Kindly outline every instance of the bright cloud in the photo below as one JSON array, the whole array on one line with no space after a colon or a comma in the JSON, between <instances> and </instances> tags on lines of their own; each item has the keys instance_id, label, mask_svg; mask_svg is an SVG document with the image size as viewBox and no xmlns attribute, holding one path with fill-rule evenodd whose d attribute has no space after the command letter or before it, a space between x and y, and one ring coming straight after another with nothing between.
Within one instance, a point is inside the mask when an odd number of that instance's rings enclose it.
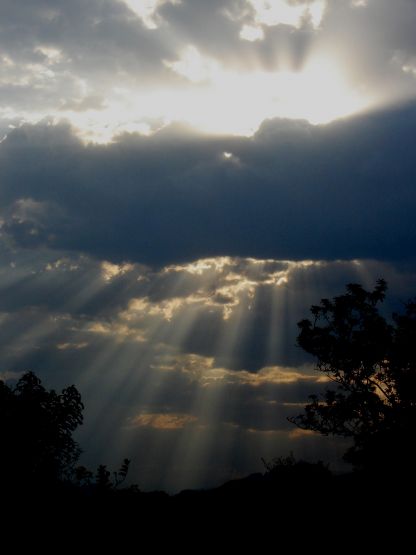
<instances>
[{"instance_id":1,"label":"bright cloud","mask_svg":"<svg viewBox=\"0 0 416 555\"><path fill-rule=\"evenodd\" d=\"M132 427L148 427L160 430L176 430L184 428L186 426L195 422L197 418L188 414L153 413L147 414L140 414L129 419L128 425Z\"/></svg>"},{"instance_id":2,"label":"bright cloud","mask_svg":"<svg viewBox=\"0 0 416 555\"><path fill-rule=\"evenodd\" d=\"M171 62L169 61L164 62L166 66L193 83L199 83L214 79L216 74L219 72L219 64L213 60L205 58L202 56L195 46L189 45L183 52L178 61Z\"/></svg>"},{"instance_id":3,"label":"bright cloud","mask_svg":"<svg viewBox=\"0 0 416 555\"><path fill-rule=\"evenodd\" d=\"M1 14L0 140L13 128L25 122L37 123L46 117L69 120L85 141L108 143L121 133L151 134L173 122L184 122L207 134L252 135L264 120L276 117L308 120L314 124L322 124L375 107L414 98L413 71L415 54L412 39L414 13L404 0L395 8L385 0L378 3L344 0L335 4L320 0L248 0L237 5L229 0L219 10L176 0L126 0L122 2L93 0L75 12L70 2L53 10L46 10L35 2L27 24L14 23L12 10ZM394 60L399 52L402 61L399 72Z\"/></svg>"},{"instance_id":4,"label":"bright cloud","mask_svg":"<svg viewBox=\"0 0 416 555\"><path fill-rule=\"evenodd\" d=\"M180 0L123 0L126 5L140 18L145 26L149 29L153 30L158 28L160 22L160 18L157 13L158 9L165 4L169 3L174 4L180 4Z\"/></svg>"},{"instance_id":5,"label":"bright cloud","mask_svg":"<svg viewBox=\"0 0 416 555\"><path fill-rule=\"evenodd\" d=\"M118 265L107 261L103 261L101 265L102 270L103 280L110 281L116 277L124 274L132 270L134 266L128 263Z\"/></svg>"},{"instance_id":6,"label":"bright cloud","mask_svg":"<svg viewBox=\"0 0 416 555\"><path fill-rule=\"evenodd\" d=\"M268 26L274 26L280 24L289 25L299 29L305 22L310 22L315 28L319 26L323 18L327 2L324 0L316 0L291 2L287 0L246 0L253 8L255 12L255 20L257 24Z\"/></svg>"},{"instance_id":7,"label":"bright cloud","mask_svg":"<svg viewBox=\"0 0 416 555\"><path fill-rule=\"evenodd\" d=\"M248 25L244 24L239 34L240 38L252 42L262 40L264 39L264 32L262 28L260 26Z\"/></svg>"}]
</instances>

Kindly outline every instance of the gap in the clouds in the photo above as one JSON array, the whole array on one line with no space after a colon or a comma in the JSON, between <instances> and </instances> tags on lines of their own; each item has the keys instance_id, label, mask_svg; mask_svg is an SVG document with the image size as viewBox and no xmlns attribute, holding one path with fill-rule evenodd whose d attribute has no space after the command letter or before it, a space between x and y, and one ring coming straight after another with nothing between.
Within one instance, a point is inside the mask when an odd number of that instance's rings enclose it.
<instances>
[{"instance_id":1,"label":"gap in the clouds","mask_svg":"<svg viewBox=\"0 0 416 555\"><path fill-rule=\"evenodd\" d=\"M112 125L105 115L100 113L100 121L97 128L88 129L83 122L75 117L67 117L60 114L49 114L36 117L11 115L0 118L0 144L9 142L15 143L25 137L27 141L42 140L49 141L53 138L57 147L69 146L102 147L155 144L160 144L171 141L180 144L189 141L207 145L215 143L219 146L223 145L222 159L238 166L241 161L233 151L233 145L240 145L263 137L265 129L275 128L278 133L286 134L291 130L301 129L319 132L349 129L362 124L366 125L373 120L405 115L407 111L412 112L415 104L413 96L408 94L398 99L369 103L361 108L327 117L309 117L303 113L269 113L257 118L255 123L234 130L231 126L202 125L185 117L147 117L142 120L129 119L125 124ZM301 85L301 89L309 90L307 85ZM240 121L240 115L236 114L235 119ZM47 137L49 128L51 137ZM213 121L208 113L208 120Z\"/></svg>"},{"instance_id":2,"label":"gap in the clouds","mask_svg":"<svg viewBox=\"0 0 416 555\"><path fill-rule=\"evenodd\" d=\"M185 121L197 129L216 134L253 135L265 119L284 117L323 123L414 97L414 59L413 48L414 10L409 2L384 2L310 0L292 2L288 0L229 2L209 7L207 3L170 0L125 0L82 4L76 8L69 2L47 11L41 2L32 2L30 13L5 10L3 17L5 29L1 55L3 107L0 111L0 138L22 122L38 122L47 116L68 119L86 141L109 142L122 132L153 133L170 122Z\"/></svg>"}]
</instances>

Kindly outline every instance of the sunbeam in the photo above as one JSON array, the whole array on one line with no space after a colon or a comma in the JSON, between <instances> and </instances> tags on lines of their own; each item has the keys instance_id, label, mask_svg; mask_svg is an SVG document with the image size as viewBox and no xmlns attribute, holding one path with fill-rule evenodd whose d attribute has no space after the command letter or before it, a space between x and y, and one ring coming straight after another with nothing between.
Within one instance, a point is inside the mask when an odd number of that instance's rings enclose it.
<instances>
[{"instance_id":1,"label":"sunbeam","mask_svg":"<svg viewBox=\"0 0 416 555\"><path fill-rule=\"evenodd\" d=\"M101 0L62 2L1 0L0 9L0 394L12 405L27 385L53 402L52 413L71 396L72 426L82 421L78 389L85 407L85 422L75 433L82 452L80 462L93 472L78 476L75 444L62 465L48 449L48 467L86 491L94 490L98 464L116 469L125 458L132 460L128 480L109 489L136 483L140 489L210 488L232 478L266 471L260 459L293 462L289 455L327 461L335 471L345 468L340 458L348 443L310 432L327 432L321 424L298 416L312 394L318 396L311 413L331 420L334 408L324 413L327 380L315 342L337 343L338 331L328 339L316 323L338 303L350 304L360 294L369 314L377 310L385 337L374 386L368 381L364 386L372 400L398 337L397 314L413 310L415 263L416 161L413 144L416 124L416 3L406 0ZM37 419L27 418L4 452L15 453L14 441ZM360 376L366 370L367 351L355 361ZM24 456L3 468L4 481ZM6 411L12 428L16 423L14 409ZM332 366L344 369L353 365L342 360ZM349 433L337 426L329 432ZM375 395L374 406L385 399Z\"/></svg>"},{"instance_id":2,"label":"sunbeam","mask_svg":"<svg viewBox=\"0 0 416 555\"><path fill-rule=\"evenodd\" d=\"M8 376L28 366L50 377L51 383L57 386L70 374L88 402L85 414L85 427L77 435L82 444L93 448L93 457L87 453L82 460L87 464L106 455L110 436L112 448L109 463L116 464L124 455L137 459L137 471L147 483L173 491L205 484L214 485L218 480L242 475L247 467L261 471L260 457L268 458L294 450L300 455L314 451L331 453L330 444L292 433L284 419L305 402L308 394L323 387L295 345L297 320L304 316L306 308L321 294L336 292L340 280L372 282L380 270L404 292L410 289L413 276L373 261L289 261L242 259L229 257L206 259L155 270L133 264L127 268L85 258L74 260L67 256L64 262L32 260L1 281L2 291L20 293L20 304L15 311L3 294L0 324ZM51 279L56 280L54 292L45 297ZM333 455L339 452L342 446L334 447ZM253 456L254 445L259 456Z\"/></svg>"}]
</instances>

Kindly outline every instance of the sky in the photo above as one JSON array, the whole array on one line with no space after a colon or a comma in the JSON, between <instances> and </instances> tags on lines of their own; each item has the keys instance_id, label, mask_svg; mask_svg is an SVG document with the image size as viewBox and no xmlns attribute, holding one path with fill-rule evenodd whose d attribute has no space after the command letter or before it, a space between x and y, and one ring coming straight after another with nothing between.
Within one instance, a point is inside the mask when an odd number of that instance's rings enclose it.
<instances>
[{"instance_id":1,"label":"sky","mask_svg":"<svg viewBox=\"0 0 416 555\"><path fill-rule=\"evenodd\" d=\"M171 492L190 487L207 487L263 469L261 460L294 453L297 458L329 460L333 469L342 469L343 441L300 431L286 420L301 411L309 395L327 386L312 361L296 344L297 324L321 298L341 294L346 283L357 282L371 289L380 276L388 281L387 314L415 295L416 191L415 129L416 125L416 1L410 0L54 0L0 1L0 377L13 381L26 370L34 370L49 388L76 384L85 402L85 423L77 434L84 464L117 467L124 457L132 458L131 479L143 489L165 489Z\"/></svg>"}]
</instances>

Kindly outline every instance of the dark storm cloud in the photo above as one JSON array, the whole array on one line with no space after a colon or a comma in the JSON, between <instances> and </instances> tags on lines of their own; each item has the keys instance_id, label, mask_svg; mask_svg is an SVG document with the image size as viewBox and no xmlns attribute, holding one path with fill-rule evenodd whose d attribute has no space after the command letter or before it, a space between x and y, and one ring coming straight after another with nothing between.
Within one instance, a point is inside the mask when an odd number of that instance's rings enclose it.
<instances>
[{"instance_id":1,"label":"dark storm cloud","mask_svg":"<svg viewBox=\"0 0 416 555\"><path fill-rule=\"evenodd\" d=\"M265 123L253 139L209 139L175 128L163 130L153 137L123 136L115 144L104 146L82 146L65 126L26 126L12 132L0 146L1 178L2 231L19 245L45 245L60 249L71 249L115 261L128 260L157 265L220 255L283 259L375 258L388 260L412 257L416 236L415 214L416 204L416 162L412 152L416 116L415 105L365 116L316 128L304 122L277 120ZM224 152L232 153L231 159L224 157Z\"/></svg>"}]
</instances>

